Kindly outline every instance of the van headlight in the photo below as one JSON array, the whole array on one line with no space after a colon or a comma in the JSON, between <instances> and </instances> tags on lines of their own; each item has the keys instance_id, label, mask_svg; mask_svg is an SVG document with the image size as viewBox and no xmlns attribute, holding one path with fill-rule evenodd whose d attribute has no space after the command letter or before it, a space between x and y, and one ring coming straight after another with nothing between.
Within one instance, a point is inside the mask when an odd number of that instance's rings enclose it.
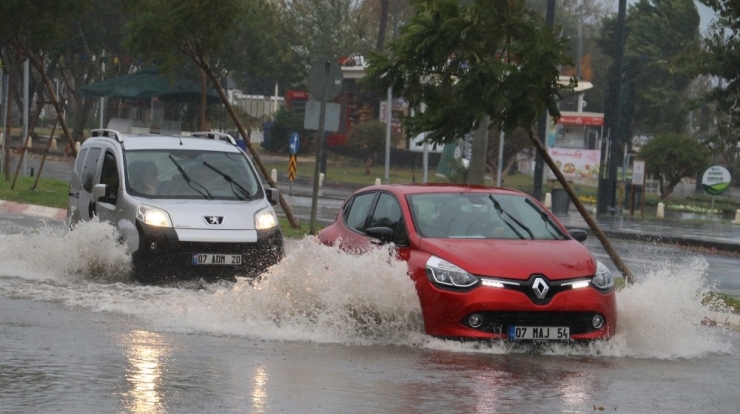
<instances>
[{"instance_id":1,"label":"van headlight","mask_svg":"<svg viewBox=\"0 0 740 414\"><path fill-rule=\"evenodd\" d=\"M170 216L166 211L158 208L146 205L139 205L137 208L136 219L145 224L156 227L172 227Z\"/></svg>"},{"instance_id":2,"label":"van headlight","mask_svg":"<svg viewBox=\"0 0 740 414\"><path fill-rule=\"evenodd\" d=\"M433 282L442 285L463 288L471 287L479 282L479 279L463 269L447 261L435 256L431 256L427 261L426 266L427 277Z\"/></svg>"},{"instance_id":3,"label":"van headlight","mask_svg":"<svg viewBox=\"0 0 740 414\"><path fill-rule=\"evenodd\" d=\"M255 215L255 226L257 230L265 230L273 228L278 225L278 220L276 215L272 209L269 208L258 211Z\"/></svg>"},{"instance_id":4,"label":"van headlight","mask_svg":"<svg viewBox=\"0 0 740 414\"><path fill-rule=\"evenodd\" d=\"M614 280L612 276L611 272L608 267L601 262L597 260L597 267L596 272L594 276L591 281L592 284L599 289L604 290L609 289L614 286Z\"/></svg>"}]
</instances>

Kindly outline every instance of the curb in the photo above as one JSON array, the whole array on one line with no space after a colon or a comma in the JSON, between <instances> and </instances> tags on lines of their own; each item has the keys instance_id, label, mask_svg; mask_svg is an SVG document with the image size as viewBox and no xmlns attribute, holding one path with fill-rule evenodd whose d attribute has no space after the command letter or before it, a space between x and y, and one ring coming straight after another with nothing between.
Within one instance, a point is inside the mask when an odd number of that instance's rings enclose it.
<instances>
[{"instance_id":1,"label":"curb","mask_svg":"<svg viewBox=\"0 0 740 414\"><path fill-rule=\"evenodd\" d=\"M63 209L18 203L12 201L0 200L0 211L4 211L32 216L42 218L47 218L59 221L64 221L66 218L67 210Z\"/></svg>"},{"instance_id":2,"label":"curb","mask_svg":"<svg viewBox=\"0 0 740 414\"><path fill-rule=\"evenodd\" d=\"M736 331L740 331L740 315L728 313L713 312L710 317L711 319L709 323L713 326L717 326L727 328Z\"/></svg>"}]
</instances>

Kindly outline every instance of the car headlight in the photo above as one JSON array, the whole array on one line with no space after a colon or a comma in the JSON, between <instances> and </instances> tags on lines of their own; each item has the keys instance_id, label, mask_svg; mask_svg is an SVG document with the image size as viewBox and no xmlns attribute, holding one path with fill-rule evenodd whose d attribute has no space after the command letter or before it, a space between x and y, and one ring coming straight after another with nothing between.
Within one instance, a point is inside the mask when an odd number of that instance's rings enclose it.
<instances>
[{"instance_id":1,"label":"car headlight","mask_svg":"<svg viewBox=\"0 0 740 414\"><path fill-rule=\"evenodd\" d=\"M257 230L264 230L273 228L278 225L278 220L276 215L272 209L268 208L260 211L255 214L255 225Z\"/></svg>"},{"instance_id":2,"label":"car headlight","mask_svg":"<svg viewBox=\"0 0 740 414\"><path fill-rule=\"evenodd\" d=\"M139 205L137 209L136 218L143 223L151 226L160 227L172 227L170 216L166 211L158 208L146 205Z\"/></svg>"},{"instance_id":3,"label":"car headlight","mask_svg":"<svg viewBox=\"0 0 740 414\"><path fill-rule=\"evenodd\" d=\"M426 269L428 278L433 282L443 285L463 288L470 287L478 283L479 279L463 269L436 256L431 256L426 263Z\"/></svg>"},{"instance_id":4,"label":"car headlight","mask_svg":"<svg viewBox=\"0 0 740 414\"><path fill-rule=\"evenodd\" d=\"M605 290L610 288L614 286L614 280L612 276L611 272L608 267L601 262L597 260L597 267L596 272L594 276L591 281L592 284L599 289Z\"/></svg>"}]
</instances>

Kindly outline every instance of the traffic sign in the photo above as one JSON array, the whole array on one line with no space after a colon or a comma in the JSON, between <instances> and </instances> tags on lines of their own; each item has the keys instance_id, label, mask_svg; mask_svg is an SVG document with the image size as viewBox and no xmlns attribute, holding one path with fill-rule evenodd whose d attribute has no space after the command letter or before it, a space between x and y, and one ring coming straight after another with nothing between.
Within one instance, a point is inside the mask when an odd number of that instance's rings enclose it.
<instances>
[{"instance_id":1,"label":"traffic sign","mask_svg":"<svg viewBox=\"0 0 740 414\"><path fill-rule=\"evenodd\" d=\"M295 155L291 155L289 159L288 169L288 173L289 179L292 183L295 180L296 176L297 162L296 157Z\"/></svg>"},{"instance_id":2,"label":"traffic sign","mask_svg":"<svg viewBox=\"0 0 740 414\"><path fill-rule=\"evenodd\" d=\"M702 186L707 193L711 195L719 195L726 191L729 188L731 180L731 173L723 166L716 165L710 167L704 172L701 183Z\"/></svg>"},{"instance_id":3,"label":"traffic sign","mask_svg":"<svg viewBox=\"0 0 740 414\"><path fill-rule=\"evenodd\" d=\"M326 86L324 100L329 101L335 98L341 92L342 88L343 75L340 64L335 60L324 58L313 63L309 73L308 82L308 90L315 99L320 101L322 98L321 94L326 81Z\"/></svg>"},{"instance_id":4,"label":"traffic sign","mask_svg":"<svg viewBox=\"0 0 740 414\"><path fill-rule=\"evenodd\" d=\"M300 141L298 133L295 132L291 134L289 142L289 146L290 154L295 155L297 154L300 146Z\"/></svg>"}]
</instances>

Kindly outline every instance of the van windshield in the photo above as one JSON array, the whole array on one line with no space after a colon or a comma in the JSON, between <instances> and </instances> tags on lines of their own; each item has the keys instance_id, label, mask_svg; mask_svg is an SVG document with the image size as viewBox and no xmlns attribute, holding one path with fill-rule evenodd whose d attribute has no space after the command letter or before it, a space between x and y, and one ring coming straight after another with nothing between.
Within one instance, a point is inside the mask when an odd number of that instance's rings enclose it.
<instances>
[{"instance_id":1,"label":"van windshield","mask_svg":"<svg viewBox=\"0 0 740 414\"><path fill-rule=\"evenodd\" d=\"M125 157L127 182L126 187L131 194L151 198L195 199L246 200L262 197L260 184L256 174L248 159L242 153L193 150L159 150L135 150L127 151Z\"/></svg>"}]
</instances>

